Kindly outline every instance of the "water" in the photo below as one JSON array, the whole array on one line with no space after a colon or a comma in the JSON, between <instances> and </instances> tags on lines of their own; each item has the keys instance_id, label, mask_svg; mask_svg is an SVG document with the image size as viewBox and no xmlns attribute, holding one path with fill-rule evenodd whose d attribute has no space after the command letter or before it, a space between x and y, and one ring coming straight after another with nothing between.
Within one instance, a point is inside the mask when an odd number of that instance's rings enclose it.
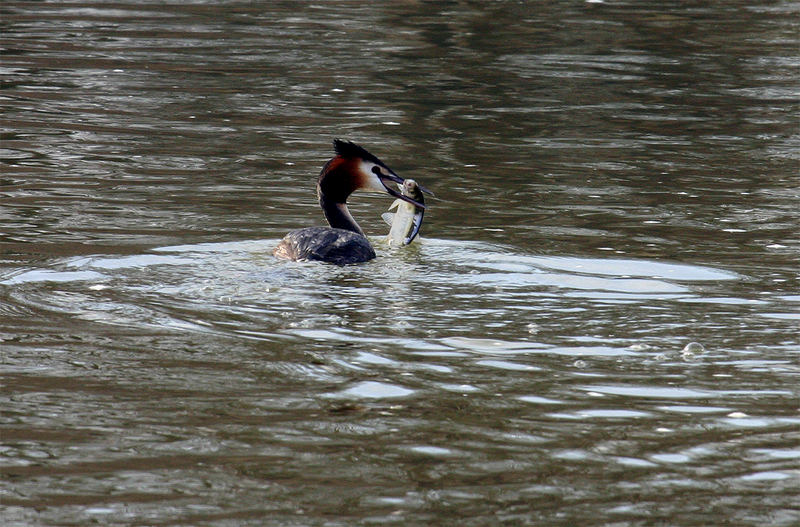
<instances>
[{"instance_id":1,"label":"water","mask_svg":"<svg viewBox=\"0 0 800 527\"><path fill-rule=\"evenodd\" d=\"M800 481L800 287L798 3L524 3L264 3L4 3L1 12L3 125L0 185L0 340L2 351L2 517L4 525L797 525ZM289 229L321 224L313 181L330 154L333 136L359 141L399 173L434 190L419 242L401 251L386 247L381 216L392 199L355 195L351 209L373 239L378 259L349 267L275 261L270 250Z\"/></svg>"}]
</instances>

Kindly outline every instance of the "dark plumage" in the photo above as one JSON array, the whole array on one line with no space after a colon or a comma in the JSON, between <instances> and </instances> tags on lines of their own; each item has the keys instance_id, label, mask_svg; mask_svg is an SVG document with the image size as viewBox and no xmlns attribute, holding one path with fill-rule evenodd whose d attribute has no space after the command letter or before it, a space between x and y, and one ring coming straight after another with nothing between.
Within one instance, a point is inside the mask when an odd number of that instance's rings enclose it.
<instances>
[{"instance_id":1,"label":"dark plumage","mask_svg":"<svg viewBox=\"0 0 800 527\"><path fill-rule=\"evenodd\" d=\"M375 258L376 254L368 241L363 235L346 230L320 226L301 229L293 231L287 235L275 251L276 256L292 260L302 260L321 261L341 265L363 262Z\"/></svg>"},{"instance_id":2,"label":"dark plumage","mask_svg":"<svg viewBox=\"0 0 800 527\"><path fill-rule=\"evenodd\" d=\"M344 158L359 158L365 161L372 162L381 166L386 166L375 156L362 147L350 141L346 141L339 139L335 139L333 143L335 152L340 156Z\"/></svg>"}]
</instances>

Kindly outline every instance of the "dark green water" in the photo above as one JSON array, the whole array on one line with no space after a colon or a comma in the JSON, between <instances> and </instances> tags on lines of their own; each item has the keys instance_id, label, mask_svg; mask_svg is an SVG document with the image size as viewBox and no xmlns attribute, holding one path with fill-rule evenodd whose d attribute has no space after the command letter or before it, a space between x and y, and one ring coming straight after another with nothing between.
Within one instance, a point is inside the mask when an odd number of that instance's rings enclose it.
<instances>
[{"instance_id":1,"label":"dark green water","mask_svg":"<svg viewBox=\"0 0 800 527\"><path fill-rule=\"evenodd\" d=\"M0 339L3 381L0 408L0 515L3 525L211 525L215 526L486 525L798 525L800 445L800 5L796 2L315 2L83 3L4 2L0 8L2 142L0 150ZM351 268L275 261L270 251L287 230L323 223L313 186L335 136L360 142L399 173L434 190L419 242L399 252L384 246L381 216L392 199L356 194L350 207L377 247L377 260Z\"/></svg>"}]
</instances>

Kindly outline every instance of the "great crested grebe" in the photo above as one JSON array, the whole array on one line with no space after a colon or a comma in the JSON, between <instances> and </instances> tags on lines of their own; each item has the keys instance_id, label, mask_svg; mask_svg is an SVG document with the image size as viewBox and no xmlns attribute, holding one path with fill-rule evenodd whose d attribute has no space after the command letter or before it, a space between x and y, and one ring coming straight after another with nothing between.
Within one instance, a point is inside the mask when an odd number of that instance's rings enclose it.
<instances>
[{"instance_id":1,"label":"great crested grebe","mask_svg":"<svg viewBox=\"0 0 800 527\"><path fill-rule=\"evenodd\" d=\"M330 227L310 227L289 232L274 250L275 257L293 260L317 260L341 265L363 262L373 259L376 255L370 243L346 207L346 201L350 194L359 189L386 193L424 209L424 205L390 187L390 182L403 184L404 179L399 177L386 165L365 149L351 142L336 139L333 144L336 155L324 165L317 182L317 193L319 202Z\"/></svg>"}]
</instances>

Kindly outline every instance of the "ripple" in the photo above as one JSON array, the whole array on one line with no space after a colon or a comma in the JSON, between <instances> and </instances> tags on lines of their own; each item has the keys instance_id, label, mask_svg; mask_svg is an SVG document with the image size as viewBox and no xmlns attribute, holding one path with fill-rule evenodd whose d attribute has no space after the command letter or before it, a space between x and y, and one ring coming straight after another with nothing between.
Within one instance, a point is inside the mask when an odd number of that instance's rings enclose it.
<instances>
[{"instance_id":1,"label":"ripple","mask_svg":"<svg viewBox=\"0 0 800 527\"><path fill-rule=\"evenodd\" d=\"M740 277L735 273L702 266L627 259L593 259L562 257L548 257L514 256L512 261L518 264L523 262L539 268L563 270L573 273L580 273L626 277L645 277L657 279L669 279L679 281L708 281L735 280ZM512 259L506 256L493 255L488 260L503 262Z\"/></svg>"},{"instance_id":2,"label":"ripple","mask_svg":"<svg viewBox=\"0 0 800 527\"><path fill-rule=\"evenodd\" d=\"M106 257L84 258L73 260L67 263L67 267L86 267L109 270L136 268L164 265L190 265L195 263L193 259L147 254L141 254L124 257L112 258Z\"/></svg>"},{"instance_id":3,"label":"ripple","mask_svg":"<svg viewBox=\"0 0 800 527\"><path fill-rule=\"evenodd\" d=\"M458 454L451 449L440 447L425 445L416 446L408 447L407 450L412 453L424 455L434 457L451 457Z\"/></svg>"},{"instance_id":4,"label":"ripple","mask_svg":"<svg viewBox=\"0 0 800 527\"><path fill-rule=\"evenodd\" d=\"M703 390L698 390L674 387L636 386L595 385L582 387L583 390L611 395L620 395L634 397L665 399L685 399L708 398L714 395L714 392Z\"/></svg>"},{"instance_id":5,"label":"ripple","mask_svg":"<svg viewBox=\"0 0 800 527\"><path fill-rule=\"evenodd\" d=\"M796 449L792 450L786 449L775 449L757 448L750 451L770 458L777 459L800 459L800 450Z\"/></svg>"},{"instance_id":6,"label":"ripple","mask_svg":"<svg viewBox=\"0 0 800 527\"><path fill-rule=\"evenodd\" d=\"M783 472L777 471L765 471L763 472L757 472L741 476L741 479L745 481L778 481L793 478L797 478L798 476Z\"/></svg>"},{"instance_id":7,"label":"ripple","mask_svg":"<svg viewBox=\"0 0 800 527\"><path fill-rule=\"evenodd\" d=\"M374 381L366 381L357 384L347 389L335 394L331 394L330 397L341 398L362 398L371 399L398 398L407 397L415 393L416 391L399 385Z\"/></svg>"},{"instance_id":8,"label":"ripple","mask_svg":"<svg viewBox=\"0 0 800 527\"><path fill-rule=\"evenodd\" d=\"M505 370L514 371L537 371L542 369L533 366L506 361L494 360L482 360L475 363L482 366L483 366Z\"/></svg>"},{"instance_id":9,"label":"ripple","mask_svg":"<svg viewBox=\"0 0 800 527\"><path fill-rule=\"evenodd\" d=\"M580 420L581 419L627 419L649 417L653 415L649 412L636 410L618 409L586 409L573 412L563 412L546 414L550 417L560 419Z\"/></svg>"},{"instance_id":10,"label":"ripple","mask_svg":"<svg viewBox=\"0 0 800 527\"><path fill-rule=\"evenodd\" d=\"M691 457L687 455L683 454L675 453L667 453L663 454L654 454L650 456L650 459L660 463L680 464L687 463L691 461Z\"/></svg>"},{"instance_id":11,"label":"ripple","mask_svg":"<svg viewBox=\"0 0 800 527\"><path fill-rule=\"evenodd\" d=\"M774 312L770 313L761 313L757 315L766 318L784 320L800 320L800 313L785 313Z\"/></svg>"},{"instance_id":12,"label":"ripple","mask_svg":"<svg viewBox=\"0 0 800 527\"><path fill-rule=\"evenodd\" d=\"M497 354L501 355L525 353L535 350L541 349L543 345L527 342L516 342L493 339L487 339L467 337L448 337L438 341L442 344L456 349L469 351L482 354Z\"/></svg>"},{"instance_id":13,"label":"ripple","mask_svg":"<svg viewBox=\"0 0 800 527\"><path fill-rule=\"evenodd\" d=\"M691 414L701 414L724 413L729 412L732 410L726 407L706 406L698 406L684 405L678 406L672 405L658 406L658 409L671 412Z\"/></svg>"},{"instance_id":14,"label":"ripple","mask_svg":"<svg viewBox=\"0 0 800 527\"><path fill-rule=\"evenodd\" d=\"M91 271L59 271L42 269L36 270L25 271L15 275L0 282L0 284L7 285L14 285L27 283L44 282L64 282L87 281L97 281L107 278L107 276L97 272Z\"/></svg>"},{"instance_id":15,"label":"ripple","mask_svg":"<svg viewBox=\"0 0 800 527\"><path fill-rule=\"evenodd\" d=\"M565 404L565 401L562 401L540 396L526 395L517 397L518 400L528 403L535 404Z\"/></svg>"},{"instance_id":16,"label":"ripple","mask_svg":"<svg viewBox=\"0 0 800 527\"><path fill-rule=\"evenodd\" d=\"M614 461L624 466L631 467L651 468L657 466L657 464L643 459L638 458L624 457L614 457Z\"/></svg>"},{"instance_id":17,"label":"ripple","mask_svg":"<svg viewBox=\"0 0 800 527\"><path fill-rule=\"evenodd\" d=\"M478 392L482 390L475 386L468 384L461 384L441 383L437 386L445 391L464 394Z\"/></svg>"}]
</instances>

